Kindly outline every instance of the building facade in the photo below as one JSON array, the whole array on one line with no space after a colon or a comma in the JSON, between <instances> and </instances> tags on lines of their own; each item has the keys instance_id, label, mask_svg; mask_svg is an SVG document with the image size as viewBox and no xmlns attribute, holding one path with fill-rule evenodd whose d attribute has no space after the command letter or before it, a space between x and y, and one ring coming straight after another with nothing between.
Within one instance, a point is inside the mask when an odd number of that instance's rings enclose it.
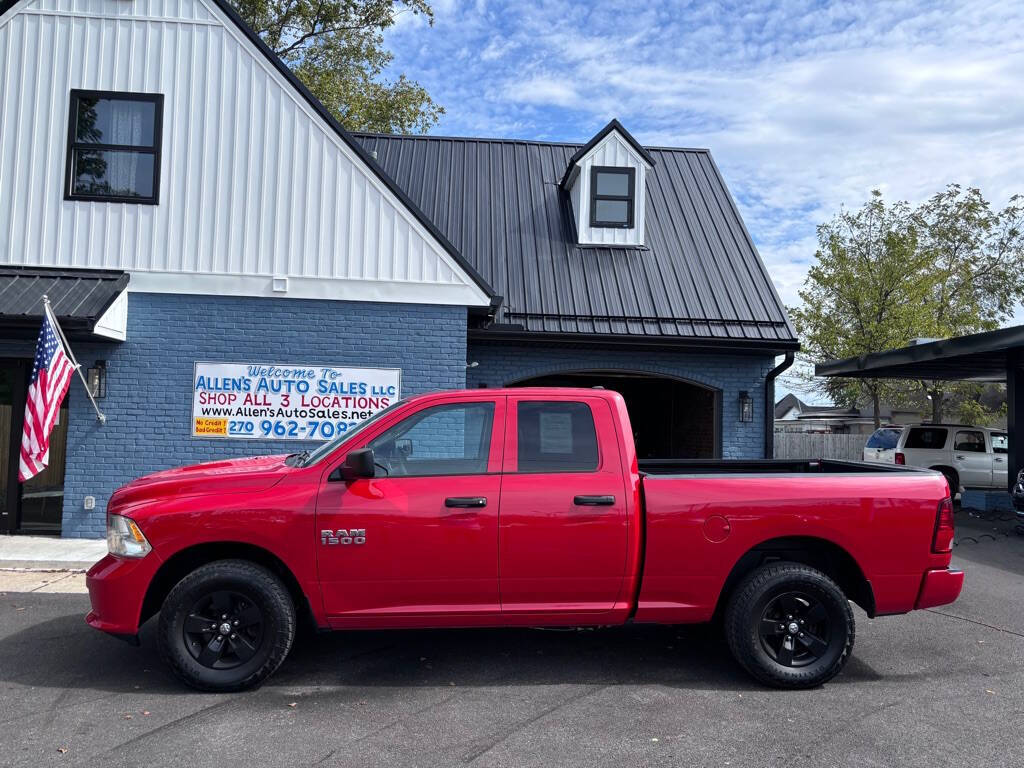
<instances>
[{"instance_id":1,"label":"building facade","mask_svg":"<svg viewBox=\"0 0 1024 768\"><path fill-rule=\"evenodd\" d=\"M546 383L614 387L626 396L642 456L743 458L770 455L772 382L777 356L796 349L796 337L717 168L705 150L644 148L615 120L584 145L347 134L222 0L16 0L0 3L0 201L0 530L103 536L105 503L117 486L151 471L230 456L298 451L339 435L399 397L434 389ZM22 415L45 294L106 418L98 420L81 381L73 381L52 440L49 469L24 485L16 479Z\"/></svg>"}]
</instances>

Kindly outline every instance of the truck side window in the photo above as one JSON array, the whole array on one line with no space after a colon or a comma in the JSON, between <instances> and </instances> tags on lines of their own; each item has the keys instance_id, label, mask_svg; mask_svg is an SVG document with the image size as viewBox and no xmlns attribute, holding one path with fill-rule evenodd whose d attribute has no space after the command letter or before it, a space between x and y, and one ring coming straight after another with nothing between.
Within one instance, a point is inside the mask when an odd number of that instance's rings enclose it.
<instances>
[{"instance_id":1,"label":"truck side window","mask_svg":"<svg viewBox=\"0 0 1024 768\"><path fill-rule=\"evenodd\" d=\"M948 433L947 429L941 428L917 427L910 429L905 442L904 448L913 449L942 449L945 445Z\"/></svg>"},{"instance_id":2,"label":"truck side window","mask_svg":"<svg viewBox=\"0 0 1024 768\"><path fill-rule=\"evenodd\" d=\"M998 454L1008 454L1008 437L1006 433L1001 433L993 432L991 435L993 453Z\"/></svg>"},{"instance_id":3,"label":"truck side window","mask_svg":"<svg viewBox=\"0 0 1024 768\"><path fill-rule=\"evenodd\" d=\"M574 472L593 471L598 468L599 458L596 431L592 411L586 403L557 401L547 402L530 401L517 403L518 463L517 468L519 472Z\"/></svg>"},{"instance_id":4,"label":"truck side window","mask_svg":"<svg viewBox=\"0 0 1024 768\"><path fill-rule=\"evenodd\" d=\"M393 477L482 474L487 472L494 412L494 402L468 402L440 405L426 408L409 416L371 441L367 447L373 449L379 474Z\"/></svg>"},{"instance_id":5,"label":"truck side window","mask_svg":"<svg viewBox=\"0 0 1024 768\"><path fill-rule=\"evenodd\" d=\"M956 433L954 445L954 450L959 451L985 453L985 443L983 433L975 431L960 431Z\"/></svg>"}]
</instances>

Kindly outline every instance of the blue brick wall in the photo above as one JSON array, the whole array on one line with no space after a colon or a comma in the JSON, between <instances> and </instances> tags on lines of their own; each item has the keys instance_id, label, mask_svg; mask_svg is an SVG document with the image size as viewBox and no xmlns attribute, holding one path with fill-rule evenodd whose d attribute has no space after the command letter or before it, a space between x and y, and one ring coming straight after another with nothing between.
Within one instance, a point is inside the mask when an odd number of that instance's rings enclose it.
<instances>
[{"instance_id":1,"label":"blue brick wall","mask_svg":"<svg viewBox=\"0 0 1024 768\"><path fill-rule=\"evenodd\" d=\"M765 374L775 366L774 357L765 355L710 354L633 348L600 348L580 345L554 348L533 345L494 344L471 342L467 352L467 360L479 365L467 370L467 386L474 387L484 384L489 387L505 386L529 378L571 371L614 370L658 374L683 378L721 391L721 437L723 459L763 458L764 452L764 402ZM752 422L739 422L739 393L745 389L753 399L754 417Z\"/></svg>"},{"instance_id":2,"label":"blue brick wall","mask_svg":"<svg viewBox=\"0 0 1024 768\"><path fill-rule=\"evenodd\" d=\"M105 505L112 491L133 478L159 469L224 457L297 451L315 442L205 439L191 437L191 410L194 361L213 361L402 368L402 395L464 386L466 310L458 307L263 298L195 296L130 293L126 343L72 343L83 370L99 358L108 361L107 397L99 402L108 419L105 425L98 424L80 381L73 381L69 393L69 428L62 532L65 537L101 537L105 535ZM0 356L31 357L35 342L0 341ZM84 496L96 497L96 510L83 510Z\"/></svg>"}]
</instances>

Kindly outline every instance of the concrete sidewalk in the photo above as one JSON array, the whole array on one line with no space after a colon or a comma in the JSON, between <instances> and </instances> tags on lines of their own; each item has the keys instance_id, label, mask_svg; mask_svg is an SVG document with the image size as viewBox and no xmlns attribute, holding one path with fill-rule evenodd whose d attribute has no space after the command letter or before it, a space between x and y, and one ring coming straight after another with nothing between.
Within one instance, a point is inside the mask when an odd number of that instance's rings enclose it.
<instances>
[{"instance_id":1,"label":"concrete sidewalk","mask_svg":"<svg viewBox=\"0 0 1024 768\"><path fill-rule=\"evenodd\" d=\"M0 536L0 569L57 570L84 571L107 553L106 541L102 539L67 539L43 536L11 536Z\"/></svg>"}]
</instances>

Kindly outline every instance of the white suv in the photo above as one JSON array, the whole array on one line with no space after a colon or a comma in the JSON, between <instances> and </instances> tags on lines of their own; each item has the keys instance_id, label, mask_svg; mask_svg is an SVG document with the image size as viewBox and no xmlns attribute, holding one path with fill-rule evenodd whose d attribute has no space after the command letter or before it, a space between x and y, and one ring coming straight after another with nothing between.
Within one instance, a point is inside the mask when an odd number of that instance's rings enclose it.
<instances>
[{"instance_id":1,"label":"white suv","mask_svg":"<svg viewBox=\"0 0 1024 768\"><path fill-rule=\"evenodd\" d=\"M872 452L865 449L864 460L882 463L892 463L937 470L945 475L953 495L962 489L1006 489L1008 440L1006 431L1001 430L961 425L925 424L904 427L893 450Z\"/></svg>"}]
</instances>

